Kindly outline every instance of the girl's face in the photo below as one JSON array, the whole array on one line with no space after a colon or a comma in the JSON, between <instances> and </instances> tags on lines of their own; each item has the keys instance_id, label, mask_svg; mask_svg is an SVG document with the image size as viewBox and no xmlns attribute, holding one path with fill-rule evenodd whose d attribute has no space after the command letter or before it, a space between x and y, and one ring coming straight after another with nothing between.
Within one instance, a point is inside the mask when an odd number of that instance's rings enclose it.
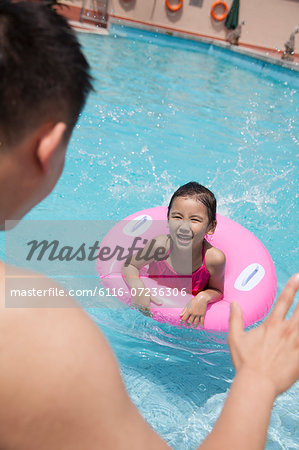
<instances>
[{"instance_id":1,"label":"girl's face","mask_svg":"<svg viewBox=\"0 0 299 450\"><path fill-rule=\"evenodd\" d=\"M173 202L169 215L168 224L169 224L170 234L175 245L181 249L193 249L197 247L201 248L202 243L204 238L207 233L212 234L215 228L215 224L211 225L209 222L208 214L206 206L193 197L177 197Z\"/></svg>"}]
</instances>

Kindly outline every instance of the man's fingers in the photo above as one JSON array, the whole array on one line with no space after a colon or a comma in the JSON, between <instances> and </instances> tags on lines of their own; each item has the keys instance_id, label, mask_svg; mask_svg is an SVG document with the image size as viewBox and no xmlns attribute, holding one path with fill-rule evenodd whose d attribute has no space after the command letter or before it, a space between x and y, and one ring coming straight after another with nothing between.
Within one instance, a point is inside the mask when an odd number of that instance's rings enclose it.
<instances>
[{"instance_id":1,"label":"man's fingers","mask_svg":"<svg viewBox=\"0 0 299 450\"><path fill-rule=\"evenodd\" d=\"M294 325L295 326L297 325L298 330L299 328L299 302L298 302L292 315L289 320L290 324ZM291 278L292 281L290 282L294 283L292 279L297 277L297 282L295 278L294 282L295 284L295 294L299 287L299 275L297 274Z\"/></svg>"},{"instance_id":2,"label":"man's fingers","mask_svg":"<svg viewBox=\"0 0 299 450\"><path fill-rule=\"evenodd\" d=\"M234 337L235 337L242 334L244 330L243 317L242 311L239 304L236 302L232 302L230 306L229 330L229 338Z\"/></svg>"},{"instance_id":3,"label":"man's fingers","mask_svg":"<svg viewBox=\"0 0 299 450\"><path fill-rule=\"evenodd\" d=\"M298 302L294 311L292 315L289 320L289 323L293 326L299 330L299 302ZM296 326L297 324L297 328Z\"/></svg>"},{"instance_id":4,"label":"man's fingers","mask_svg":"<svg viewBox=\"0 0 299 450\"><path fill-rule=\"evenodd\" d=\"M270 315L267 320L269 322L275 321L280 321L284 319L289 309L293 302L295 294L299 287L299 274L294 274L288 281L286 285L280 294L271 314Z\"/></svg>"}]
</instances>

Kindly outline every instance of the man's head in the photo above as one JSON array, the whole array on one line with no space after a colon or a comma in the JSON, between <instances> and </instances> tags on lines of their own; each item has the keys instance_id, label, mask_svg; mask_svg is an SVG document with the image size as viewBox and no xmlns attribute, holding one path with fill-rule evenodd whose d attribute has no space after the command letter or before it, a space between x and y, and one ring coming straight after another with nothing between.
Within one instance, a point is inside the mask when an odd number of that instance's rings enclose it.
<instances>
[{"instance_id":1,"label":"man's head","mask_svg":"<svg viewBox=\"0 0 299 450\"><path fill-rule=\"evenodd\" d=\"M27 133L47 119L66 122L70 134L91 88L88 64L81 51L77 38L64 19L48 7L36 4L22 3L13 4L6 0L0 0L0 107L0 139L3 145L13 145Z\"/></svg>"},{"instance_id":2,"label":"man's head","mask_svg":"<svg viewBox=\"0 0 299 450\"><path fill-rule=\"evenodd\" d=\"M63 18L48 7L24 2L12 3L7 0L0 0L0 190L4 179L8 182L6 175L10 170L10 178L14 178L14 190L16 195L11 199L12 203L22 203L10 208L3 198L3 192L0 192L0 228L4 218L18 218L48 194L55 184L62 170L64 159L64 152L70 135L89 92L92 88L88 64L81 51L80 46L74 33Z\"/></svg>"}]
</instances>

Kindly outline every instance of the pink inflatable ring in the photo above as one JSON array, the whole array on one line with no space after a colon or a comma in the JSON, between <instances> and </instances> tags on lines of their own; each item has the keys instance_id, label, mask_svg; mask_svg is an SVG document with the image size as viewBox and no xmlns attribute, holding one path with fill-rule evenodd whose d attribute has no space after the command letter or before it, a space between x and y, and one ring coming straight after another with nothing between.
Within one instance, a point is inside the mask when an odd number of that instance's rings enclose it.
<instances>
[{"instance_id":1,"label":"pink inflatable ring","mask_svg":"<svg viewBox=\"0 0 299 450\"><path fill-rule=\"evenodd\" d=\"M205 317L204 330L228 332L229 324L230 304L233 300L239 303L243 311L244 325L246 327L264 318L270 309L276 295L276 274L273 262L267 250L257 238L245 228L233 221L218 214L216 232L207 238L212 245L222 250L226 256L225 282L223 299L208 306ZM110 230L101 243L100 248L107 247L115 249L117 245L125 249L130 249L134 240L139 237L141 246L144 239L149 240L161 234L168 234L167 223L167 207L157 207L138 212L125 218ZM146 288L155 289L155 296L164 302L161 307L151 304L152 318L160 322L175 325L180 325L180 313L188 301L192 298L191 294L176 292L173 288L173 295L160 295L162 286L153 279L148 277L145 267L139 274ZM122 267L125 261L115 258L103 260L99 258L97 262L97 271L104 287L119 298L121 302L131 305L131 292L122 275Z\"/></svg>"}]
</instances>

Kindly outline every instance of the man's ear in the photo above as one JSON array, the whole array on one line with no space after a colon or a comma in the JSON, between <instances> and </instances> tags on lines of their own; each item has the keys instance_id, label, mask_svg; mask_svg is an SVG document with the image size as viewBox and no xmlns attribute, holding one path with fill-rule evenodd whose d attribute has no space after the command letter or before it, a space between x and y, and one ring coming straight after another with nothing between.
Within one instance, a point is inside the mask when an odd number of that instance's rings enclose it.
<instances>
[{"instance_id":1,"label":"man's ear","mask_svg":"<svg viewBox=\"0 0 299 450\"><path fill-rule=\"evenodd\" d=\"M214 233L217 225L217 221L215 220L209 227L209 228L206 234L211 235Z\"/></svg>"},{"instance_id":2,"label":"man's ear","mask_svg":"<svg viewBox=\"0 0 299 450\"><path fill-rule=\"evenodd\" d=\"M55 150L59 147L61 143L64 138L64 134L66 129L66 124L63 122L58 122L49 128L43 135L39 140L36 155L43 171L43 172L47 172L49 169L50 162Z\"/></svg>"}]
</instances>

